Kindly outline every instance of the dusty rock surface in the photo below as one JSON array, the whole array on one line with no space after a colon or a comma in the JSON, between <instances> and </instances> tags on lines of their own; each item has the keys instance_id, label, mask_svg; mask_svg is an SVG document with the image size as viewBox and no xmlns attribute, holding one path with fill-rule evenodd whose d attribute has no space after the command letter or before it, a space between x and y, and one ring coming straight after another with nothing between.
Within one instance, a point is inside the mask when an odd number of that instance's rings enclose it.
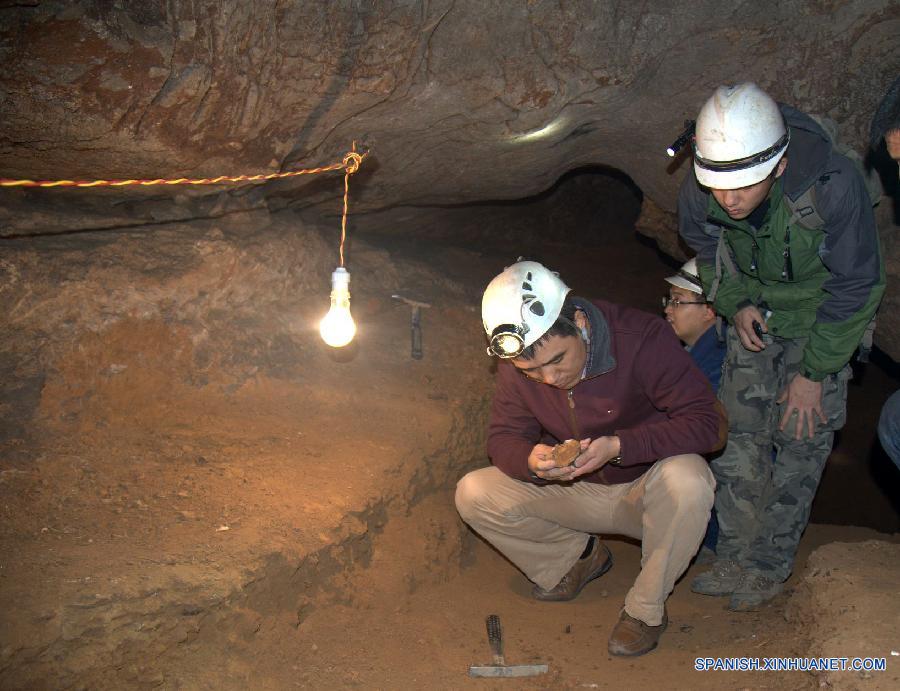
<instances>
[{"instance_id":1,"label":"dusty rock surface","mask_svg":"<svg viewBox=\"0 0 900 691\"><path fill-rule=\"evenodd\" d=\"M221 2L214 0L132 3L93 0L0 2L0 52L6 69L0 77L0 175L9 178L54 179L164 178L269 173L339 162L354 140L371 152L353 198L359 211L398 211L382 229L427 237L436 206L525 197L547 191L564 173L587 166L605 166L627 174L659 210L671 214L686 165L667 159L663 150L717 84L753 79L778 98L838 122L841 139L863 152L873 111L900 66L896 41L900 12L890 0L743 2L702 1L646 4L627 2L483 2L479 0L363 3ZM215 217L250 208L312 207L314 216L331 215L342 189L338 179L293 178L250 189L209 188L80 190L76 202L23 191L5 190L0 235ZM674 257L681 257L672 219L649 213L641 227ZM878 338L887 352L900 359L896 324L886 322Z\"/></svg>"},{"instance_id":2,"label":"dusty rock surface","mask_svg":"<svg viewBox=\"0 0 900 691\"><path fill-rule=\"evenodd\" d=\"M439 488L447 488L482 451L489 362L478 346L450 354L465 339L477 344L477 319L461 299L462 287L407 261L402 276L386 252L356 244L355 301L359 332L354 351L336 354L320 343L315 325L327 307L322 270L335 252L310 229L273 222L259 230L247 218L231 226L149 228L132 235L55 239L49 247L7 247L3 292L11 308L4 318L4 362L10 375L4 401L7 424L0 484L4 511L0 600L8 616L0 642L0 685L11 688L154 685L169 665L158 661L193 639L252 637L270 614L295 631L317 607L351 597L341 582L372 559L373 539L393 517L404 517ZM420 530L423 551L403 574L409 583L429 579L428 549L450 562L459 561L461 526L446 519L447 508L407 532L409 541ZM390 294L402 290L431 301L440 318L425 318L427 361L410 359L409 307L393 304Z\"/></svg>"},{"instance_id":3,"label":"dusty rock surface","mask_svg":"<svg viewBox=\"0 0 900 691\"><path fill-rule=\"evenodd\" d=\"M573 603L557 606L531 601L522 576L462 526L451 504L454 483L466 470L484 464L483 440L491 373L476 312L481 287L503 265L525 253L563 271L582 294L603 296L655 312L669 263L651 246L636 243L630 228L644 199L637 227L671 257L682 257L671 213L685 160L671 164L661 151L716 84L753 78L777 97L838 121L843 139L861 149L872 110L897 70L898 8L887 0L657 3L435 1L423 3L26 0L0 3L0 178L148 178L289 171L339 161L354 140L371 153L351 184L353 231L349 247L357 341L340 354L323 347L314 327L327 305L328 274L336 264L341 173L255 185L0 191L0 608L0 687L16 689L507 688L466 678L467 665L488 660L482 621L492 611L504 619L509 661L547 661L552 671L522 688L814 688L824 680L812 676L694 672L696 656L816 655L820 645L841 655L881 635L867 619L851 619L836 633L817 611L869 613L891 587L868 573L853 576L873 597L860 598L814 567L794 601L811 637L783 617L791 591L758 614L727 615L719 600L692 595L682 580L669 604L672 622L659 652L637 661L606 656L605 640L641 560L637 545L611 539L617 566ZM878 368L851 388L851 429L838 441L813 516L866 523L887 532L813 525L804 540L798 575L809 551L824 542L880 539L878 546L837 545L828 561L870 560L887 575L896 542L896 475L864 473L879 405L898 383ZM410 359L409 309L390 298L396 293L432 303L423 313L425 358ZM882 204L889 275L898 275L895 218ZM888 309L877 342L900 360L893 309ZM492 201L525 199L516 216ZM833 611L840 598L859 608ZM609 185L610 171L629 189Z\"/></svg>"},{"instance_id":4,"label":"dusty rock surface","mask_svg":"<svg viewBox=\"0 0 900 691\"><path fill-rule=\"evenodd\" d=\"M788 619L803 631L809 642L803 654L810 657L886 658L887 668L884 672L869 669L819 672L815 674L820 687L851 690L862 689L896 689L900 684L900 609L897 596L900 568L900 544L870 540L856 543L834 542L818 548L810 555L804 575L793 595L787 610Z\"/></svg>"},{"instance_id":5,"label":"dusty rock surface","mask_svg":"<svg viewBox=\"0 0 900 691\"><path fill-rule=\"evenodd\" d=\"M857 0L830 6L808 0L754 4L706 1L648 5L620 2L523 3L461 1L309 4L298 2L223 3L210 1L143 4L47 1L3 4L2 14L6 139L0 158L5 174L44 177L84 176L155 177L178 171L211 174L240 169L269 169L331 159L356 139L368 142L380 162L360 202L377 208L405 203L445 203L519 197L543 191L568 170L587 164L612 166L629 174L650 197L671 211L677 183L666 171L664 151L684 117L692 117L713 87L741 75L756 79L778 97L836 120L854 145L861 146L876 104L896 71L898 11L888 0Z\"/></svg>"}]
</instances>

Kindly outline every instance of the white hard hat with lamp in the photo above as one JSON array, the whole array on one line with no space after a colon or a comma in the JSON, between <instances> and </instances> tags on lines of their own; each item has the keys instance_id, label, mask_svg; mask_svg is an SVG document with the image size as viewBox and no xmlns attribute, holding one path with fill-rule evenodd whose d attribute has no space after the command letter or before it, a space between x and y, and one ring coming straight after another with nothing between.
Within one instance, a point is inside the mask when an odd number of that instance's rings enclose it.
<instances>
[{"instance_id":1,"label":"white hard hat with lamp","mask_svg":"<svg viewBox=\"0 0 900 691\"><path fill-rule=\"evenodd\" d=\"M566 296L570 290L556 274L536 261L519 261L507 268L490 282L483 295L482 304L483 325L489 341L488 352L504 359L516 358L523 350L537 341L553 326L560 314Z\"/></svg>"},{"instance_id":2,"label":"white hard hat with lamp","mask_svg":"<svg viewBox=\"0 0 900 691\"><path fill-rule=\"evenodd\" d=\"M702 107L696 122L694 146L694 170L699 183L707 188L731 190L757 184L770 175L786 152L791 137L778 105L772 98L753 83L743 83L735 86L720 86Z\"/></svg>"}]
</instances>

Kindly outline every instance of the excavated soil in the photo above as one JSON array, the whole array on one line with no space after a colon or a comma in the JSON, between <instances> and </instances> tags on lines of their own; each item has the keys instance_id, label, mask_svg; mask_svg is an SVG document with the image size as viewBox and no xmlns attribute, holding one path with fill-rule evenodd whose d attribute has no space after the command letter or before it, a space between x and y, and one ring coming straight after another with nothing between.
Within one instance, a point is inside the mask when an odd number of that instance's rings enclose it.
<instances>
[{"instance_id":1,"label":"excavated soil","mask_svg":"<svg viewBox=\"0 0 900 691\"><path fill-rule=\"evenodd\" d=\"M900 660L900 621L896 610L900 545L877 540L853 543L833 542L817 549L808 559L805 573L796 590L785 615L807 634L809 644L804 654L809 656L865 658L870 656L887 657L887 674L869 670L821 671L815 674L820 687L847 689L896 689L900 684L900 675L897 670Z\"/></svg>"},{"instance_id":2,"label":"excavated soil","mask_svg":"<svg viewBox=\"0 0 900 691\"><path fill-rule=\"evenodd\" d=\"M349 257L358 339L345 353L320 343L314 325L327 306L328 274L335 264L334 232L305 227L290 216L245 215L189 225L161 224L119 233L92 233L5 242L0 293L5 305L1 402L5 437L0 458L0 608L0 687L13 689L558 688L816 688L821 679L804 673L694 672L695 657L820 655L821 616L799 630L795 622L822 610L820 600L801 601L799 618L784 618L793 587L762 612L740 615L724 612L721 600L691 594L683 578L669 602L670 625L659 650L638 660L609 658L605 641L641 559L637 544L611 538L616 567L570 604L532 602L524 577L462 525L452 505L455 481L468 470L485 464L483 440L491 386L491 361L484 355L477 306L483 284L518 253L479 247L421 247L401 240L354 242ZM524 248L561 272L580 294L599 295L654 311L668 267L655 250L626 235L607 246L574 254L561 244ZM861 528L815 525L806 533L799 565L821 543L878 540L885 580L873 592L882 620L897 621L897 535ZM476 680L467 678L468 665L490 661L483 620L490 612L502 616L508 663L547 662L551 672L533 680ZM424 358L410 358L409 308L390 297L397 293L432 304L423 310ZM826 649L877 655L897 638L853 639L851 629ZM865 688L897 687L898 663L888 657L888 671L873 679L854 679ZM878 400L863 408L870 440ZM845 589L835 597L853 604L859 593ZM805 579L802 592L817 592L816 578ZM891 389L879 375L875 399ZM847 623L868 631L872 619ZM843 448L848 464L861 454Z\"/></svg>"}]
</instances>

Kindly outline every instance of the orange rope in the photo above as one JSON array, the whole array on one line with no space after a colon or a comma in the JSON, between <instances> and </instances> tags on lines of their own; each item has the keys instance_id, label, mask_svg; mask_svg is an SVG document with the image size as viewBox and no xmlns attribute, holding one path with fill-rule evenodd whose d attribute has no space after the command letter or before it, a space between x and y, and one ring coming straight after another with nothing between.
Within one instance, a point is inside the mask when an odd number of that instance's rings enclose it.
<instances>
[{"instance_id":1,"label":"orange rope","mask_svg":"<svg viewBox=\"0 0 900 691\"><path fill-rule=\"evenodd\" d=\"M339 249L340 266L344 268L344 247L346 235L346 224L348 208L349 176L357 171L361 163L364 156L356 152L356 144L354 140L352 150L345 155L342 164L345 168L344 185L343 208L341 230L341 237Z\"/></svg>"},{"instance_id":2,"label":"orange rope","mask_svg":"<svg viewBox=\"0 0 900 691\"><path fill-rule=\"evenodd\" d=\"M250 182L258 182L345 169L345 189L347 176L356 171L365 155L356 153L354 144L353 151L349 152L342 161L322 167L278 173L230 176L224 175L212 178L144 179L79 181L67 180L55 180L35 181L26 179L20 180L0 178L0 187L36 187L41 188L64 187L79 187L84 188L104 186L117 187L130 186L179 185L183 184L196 185L209 185L225 183ZM345 211L346 209L346 192L345 194Z\"/></svg>"},{"instance_id":3,"label":"orange rope","mask_svg":"<svg viewBox=\"0 0 900 691\"><path fill-rule=\"evenodd\" d=\"M345 155L341 162L322 167L278 173L252 175L224 176L197 179L185 178L140 180L136 179L122 180L101 180L87 181L55 180L47 181L19 180L0 178L0 187L36 187L41 188L64 187L79 187L84 188L104 186L117 187L136 185L144 186L189 184L194 185L208 185L225 183L265 181L326 172L343 169L345 173L340 245L339 249L340 267L344 267L344 246L346 238L346 224L348 212L349 180L350 175L356 172L367 154L356 152L356 142L354 141L350 152Z\"/></svg>"}]
</instances>

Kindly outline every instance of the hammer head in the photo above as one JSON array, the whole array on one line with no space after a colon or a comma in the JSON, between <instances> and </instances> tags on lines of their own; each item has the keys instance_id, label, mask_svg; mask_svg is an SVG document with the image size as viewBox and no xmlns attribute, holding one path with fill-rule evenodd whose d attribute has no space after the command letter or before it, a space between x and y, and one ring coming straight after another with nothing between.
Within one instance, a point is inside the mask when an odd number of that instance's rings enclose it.
<instances>
[{"instance_id":1,"label":"hammer head","mask_svg":"<svg viewBox=\"0 0 900 691\"><path fill-rule=\"evenodd\" d=\"M470 666L469 671L469 676L476 677L524 677L540 675L548 672L548 664L530 664L528 665L490 665Z\"/></svg>"},{"instance_id":2,"label":"hammer head","mask_svg":"<svg viewBox=\"0 0 900 691\"><path fill-rule=\"evenodd\" d=\"M503 649L502 629L499 616L491 613L486 619L486 627L494 664L490 665L474 665L469 667L469 675L473 677L522 677L533 676L546 673L549 665L544 664L506 665Z\"/></svg>"},{"instance_id":3,"label":"hammer head","mask_svg":"<svg viewBox=\"0 0 900 691\"><path fill-rule=\"evenodd\" d=\"M392 294L392 299L405 303L411 307L415 310L419 308L429 308L432 306L428 303L411 299L398 294Z\"/></svg>"}]
</instances>

